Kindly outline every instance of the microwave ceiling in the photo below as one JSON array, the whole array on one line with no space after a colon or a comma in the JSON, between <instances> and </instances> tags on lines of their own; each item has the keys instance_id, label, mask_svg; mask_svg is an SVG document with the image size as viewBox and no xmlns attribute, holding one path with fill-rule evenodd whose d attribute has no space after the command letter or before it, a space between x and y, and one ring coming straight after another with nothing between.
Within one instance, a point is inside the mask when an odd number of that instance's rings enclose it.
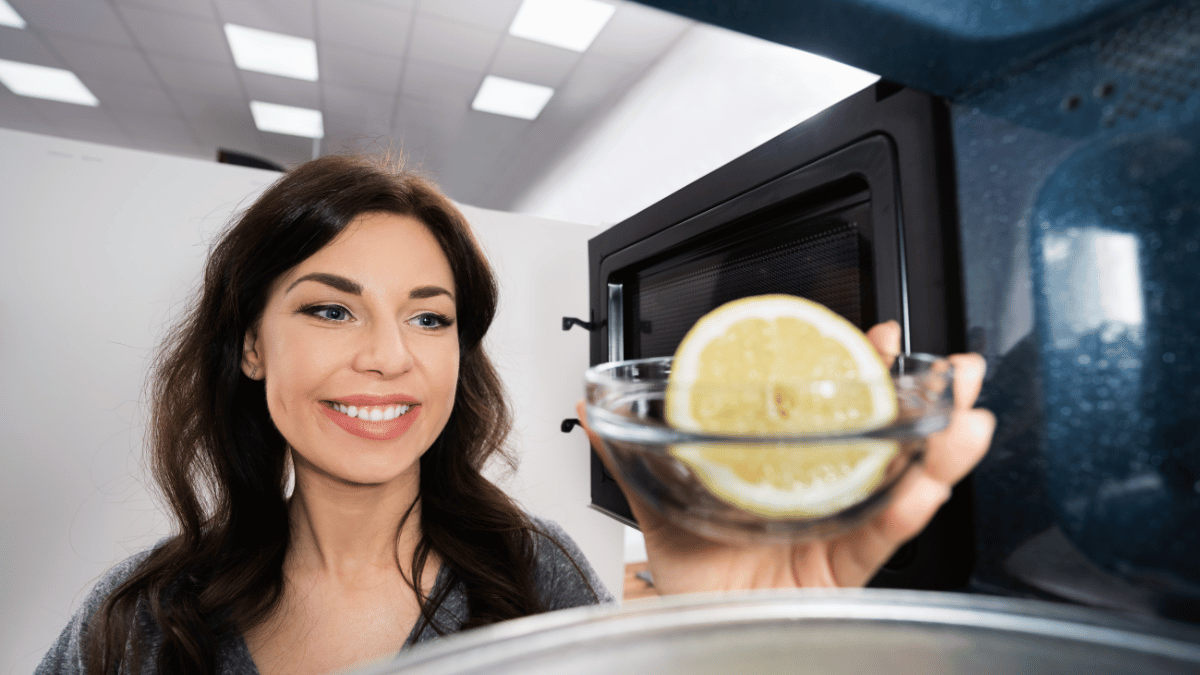
<instances>
[{"instance_id":1,"label":"microwave ceiling","mask_svg":"<svg viewBox=\"0 0 1200 675\"><path fill-rule=\"evenodd\" d=\"M437 180L455 200L502 209L539 178L570 140L598 121L671 49L694 22L623 0L551 0L581 4L582 13L607 17L589 44L577 37L531 39L510 32L523 0L5 0L21 21L0 21L0 60L69 71L94 95L99 104L85 105L18 95L0 85L0 127L211 160L220 148L258 156L286 166L337 151L401 152L409 164ZM314 42L319 74L316 81L239 68L230 47L228 24ZM532 120L472 108L482 85L489 76L554 90ZM251 102L318 111L321 124L303 126L319 139L258 129Z\"/></svg>"}]
</instances>

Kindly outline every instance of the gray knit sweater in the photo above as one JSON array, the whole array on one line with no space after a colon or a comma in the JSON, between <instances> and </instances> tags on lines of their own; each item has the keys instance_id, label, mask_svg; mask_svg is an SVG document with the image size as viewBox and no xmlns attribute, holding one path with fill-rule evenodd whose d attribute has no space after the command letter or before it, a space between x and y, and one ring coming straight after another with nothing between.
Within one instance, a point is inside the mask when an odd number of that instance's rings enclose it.
<instances>
[{"instance_id":1,"label":"gray knit sweater","mask_svg":"<svg viewBox=\"0 0 1200 675\"><path fill-rule=\"evenodd\" d=\"M535 582L544 604L550 611L614 600L573 540L555 522L530 516L537 528L558 542L578 565L580 573L559 547L535 537L536 559ZM151 551L147 550L134 555L118 564L100 579L35 671L34 675L81 674L85 672L81 644L88 621L105 597L130 576ZM218 649L218 671L223 675L259 675L242 635L235 632L221 640ZM436 614L437 621L452 632L459 630L467 615L467 597L459 583L450 592ZM148 639L142 675L156 675L155 661L162 635L149 618L145 616L141 628ZM405 642L405 647L435 639L440 636L428 626L418 636L415 626ZM435 590L451 582L452 574L443 565L435 582Z\"/></svg>"}]
</instances>

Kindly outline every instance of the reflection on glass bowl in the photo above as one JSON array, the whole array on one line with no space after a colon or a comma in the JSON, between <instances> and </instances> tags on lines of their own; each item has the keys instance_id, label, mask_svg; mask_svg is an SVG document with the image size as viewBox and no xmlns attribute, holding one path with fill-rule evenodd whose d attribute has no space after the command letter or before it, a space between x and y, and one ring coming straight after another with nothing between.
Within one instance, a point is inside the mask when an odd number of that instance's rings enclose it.
<instances>
[{"instance_id":1,"label":"reflection on glass bowl","mask_svg":"<svg viewBox=\"0 0 1200 675\"><path fill-rule=\"evenodd\" d=\"M885 506L899 481L923 460L927 436L947 426L952 409L953 369L945 358L921 354L897 356L889 372L896 398L896 414L888 423L850 431L803 434L774 433L733 435L684 430L668 424L664 410L672 359L668 357L604 363L587 370L585 381L589 425L600 438L607 464L618 472L625 486L669 520L708 539L738 544L788 543L832 536L857 526ZM867 382L846 380L783 383L791 390L832 393L848 388L862 388ZM765 398L782 383L774 382L765 385L688 383L689 388L736 387L729 399L744 399L758 394L746 390L757 386Z\"/></svg>"}]
</instances>

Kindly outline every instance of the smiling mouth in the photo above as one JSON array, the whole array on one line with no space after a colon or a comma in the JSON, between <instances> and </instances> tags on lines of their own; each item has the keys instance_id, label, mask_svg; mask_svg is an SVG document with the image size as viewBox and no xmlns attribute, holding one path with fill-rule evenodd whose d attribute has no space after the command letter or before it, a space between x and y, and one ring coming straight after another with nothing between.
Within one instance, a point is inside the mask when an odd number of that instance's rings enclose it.
<instances>
[{"instance_id":1,"label":"smiling mouth","mask_svg":"<svg viewBox=\"0 0 1200 675\"><path fill-rule=\"evenodd\" d=\"M417 405L401 404L382 406L350 406L332 401L321 401L325 406L342 414L365 421L377 422L382 421L390 421L398 418L407 413Z\"/></svg>"}]
</instances>

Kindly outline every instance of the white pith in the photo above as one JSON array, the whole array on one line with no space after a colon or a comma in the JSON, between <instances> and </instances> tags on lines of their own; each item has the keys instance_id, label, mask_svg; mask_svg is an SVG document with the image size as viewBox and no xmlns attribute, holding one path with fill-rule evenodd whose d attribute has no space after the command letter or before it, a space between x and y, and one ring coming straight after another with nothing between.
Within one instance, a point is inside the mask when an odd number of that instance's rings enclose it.
<instances>
[{"instance_id":1,"label":"white pith","mask_svg":"<svg viewBox=\"0 0 1200 675\"><path fill-rule=\"evenodd\" d=\"M330 407L339 412L366 421L388 421L393 420L406 413L411 409L412 405L368 406L360 407L347 405L334 402L330 402Z\"/></svg>"}]
</instances>

